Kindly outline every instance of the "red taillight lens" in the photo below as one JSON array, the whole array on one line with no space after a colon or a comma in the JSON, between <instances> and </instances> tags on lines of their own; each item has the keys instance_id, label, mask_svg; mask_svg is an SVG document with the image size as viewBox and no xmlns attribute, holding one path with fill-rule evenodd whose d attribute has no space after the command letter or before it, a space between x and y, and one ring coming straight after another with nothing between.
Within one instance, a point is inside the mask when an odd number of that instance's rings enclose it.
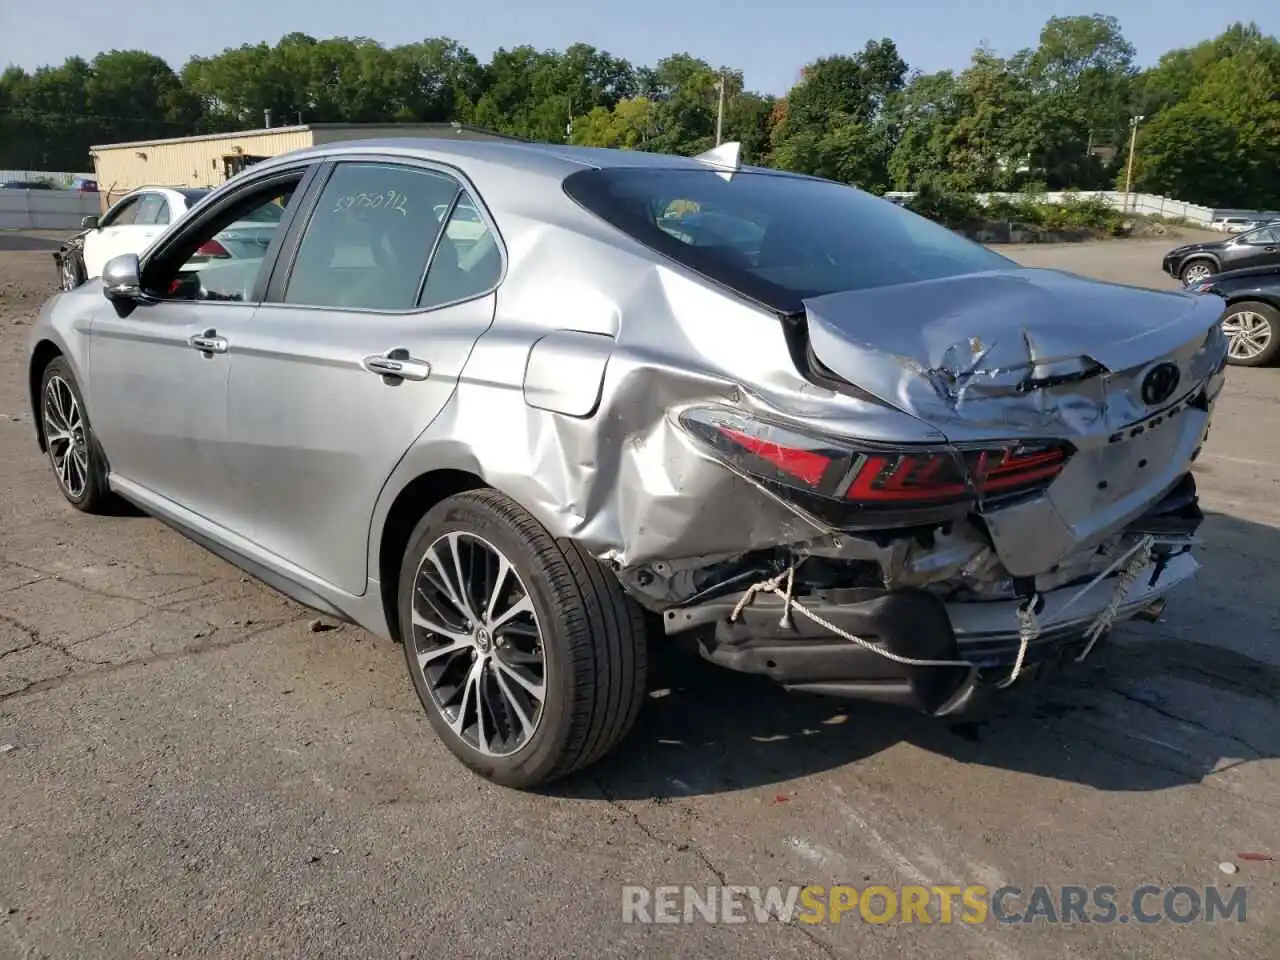
<instances>
[{"instance_id":1,"label":"red taillight lens","mask_svg":"<svg viewBox=\"0 0 1280 960\"><path fill-rule=\"evenodd\" d=\"M782 473L795 477L811 487L817 488L824 474L831 467L832 459L828 454L822 451L782 445L775 441L765 439L725 426L719 426L721 434L745 450L777 468Z\"/></svg>"},{"instance_id":2,"label":"red taillight lens","mask_svg":"<svg viewBox=\"0 0 1280 960\"><path fill-rule=\"evenodd\" d=\"M215 258L230 258L230 254L224 246L215 239L211 239L199 247L196 251L196 255L204 257Z\"/></svg>"},{"instance_id":3,"label":"red taillight lens","mask_svg":"<svg viewBox=\"0 0 1280 960\"><path fill-rule=\"evenodd\" d=\"M967 449L865 454L859 458L844 496L848 499L866 503L884 502L933 503L1012 493L1044 485L1061 471L1069 455L1065 447L1050 443L1033 445L1022 444Z\"/></svg>"},{"instance_id":4,"label":"red taillight lens","mask_svg":"<svg viewBox=\"0 0 1280 960\"><path fill-rule=\"evenodd\" d=\"M1054 441L949 447L903 446L859 442L845 443L819 438L734 412L699 408L682 413L680 423L733 468L766 483L861 509L949 506L991 497L1013 495L1044 487L1064 468L1072 448Z\"/></svg>"}]
</instances>

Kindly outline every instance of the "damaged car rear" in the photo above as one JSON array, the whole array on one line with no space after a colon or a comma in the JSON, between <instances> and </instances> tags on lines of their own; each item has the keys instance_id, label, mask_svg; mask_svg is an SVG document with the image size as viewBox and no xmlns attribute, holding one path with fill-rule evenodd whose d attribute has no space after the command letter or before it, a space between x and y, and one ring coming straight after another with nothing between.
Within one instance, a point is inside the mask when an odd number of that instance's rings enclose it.
<instances>
[{"instance_id":1,"label":"damaged car rear","mask_svg":"<svg viewBox=\"0 0 1280 960\"><path fill-rule=\"evenodd\" d=\"M1227 351L1217 296L1134 289L1021 266L895 205L840 183L739 165L734 144L696 158L503 142L389 140L330 145L266 161L220 190L198 217L141 260L114 264L106 299L75 290L47 307L33 335L32 384L52 462L62 478L72 455L89 479L72 503L110 487L301 601L403 642L410 677L437 734L462 761L485 777L517 788L541 784L598 760L625 737L644 699L647 646L656 634L694 638L707 660L806 692L871 699L945 716L1068 658L1084 658L1123 619L1157 616L1166 595L1198 569L1191 551L1201 519L1192 471L1223 381ZM293 199L261 269L238 296L203 305L200 284L173 284L188 253L250 205L286 188ZM199 351L171 387L114 344L145 335L177 296L172 329ZM84 398L59 346L88 330L107 339L86 357L92 389ZM465 231L452 226L462 208L475 215ZM183 411L188 394L201 398L199 416ZM190 460L218 476L173 468Z\"/></svg>"},{"instance_id":2,"label":"damaged car rear","mask_svg":"<svg viewBox=\"0 0 1280 960\"><path fill-rule=\"evenodd\" d=\"M773 355L806 382L783 390L773 375L745 376L725 402L674 404L666 413L681 438L752 488L735 493L736 522L718 528L721 542L752 540L753 548L731 557L666 557L621 571L633 594L664 613L667 632L698 631L703 656L727 667L768 676L792 689L899 703L940 715L959 711L981 687L1005 688L1049 661L1083 657L1123 618L1157 616L1167 592L1198 569L1190 551L1201 519L1191 467L1204 441L1226 362L1221 300L1110 285L1052 271L1026 269L884 201L826 182L771 174L607 171L570 177L569 194L656 251L776 315L788 348ZM717 231L661 237L646 221L673 204L717 215ZM767 348L726 330L718 349L702 348L727 368L733 355ZM678 317L680 328L718 323L708 302ZM692 523L706 507L695 501L687 509Z\"/></svg>"}]
</instances>

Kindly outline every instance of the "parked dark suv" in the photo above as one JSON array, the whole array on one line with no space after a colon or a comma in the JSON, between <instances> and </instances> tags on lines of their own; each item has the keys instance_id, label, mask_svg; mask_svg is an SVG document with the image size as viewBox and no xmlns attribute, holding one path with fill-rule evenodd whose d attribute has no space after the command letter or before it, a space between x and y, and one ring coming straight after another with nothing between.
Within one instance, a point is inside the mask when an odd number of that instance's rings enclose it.
<instances>
[{"instance_id":1,"label":"parked dark suv","mask_svg":"<svg viewBox=\"0 0 1280 960\"><path fill-rule=\"evenodd\" d=\"M1280 219L1257 228L1216 241L1184 245L1169 251L1165 256L1162 264L1164 271L1189 286L1199 283L1218 273L1236 269L1280 265Z\"/></svg>"}]
</instances>

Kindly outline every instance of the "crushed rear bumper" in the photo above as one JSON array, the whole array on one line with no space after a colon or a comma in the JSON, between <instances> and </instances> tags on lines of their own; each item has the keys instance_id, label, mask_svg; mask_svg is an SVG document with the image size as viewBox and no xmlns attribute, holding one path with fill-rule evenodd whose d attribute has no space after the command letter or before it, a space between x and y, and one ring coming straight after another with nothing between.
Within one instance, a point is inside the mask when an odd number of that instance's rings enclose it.
<instances>
[{"instance_id":1,"label":"crushed rear bumper","mask_svg":"<svg viewBox=\"0 0 1280 960\"><path fill-rule=\"evenodd\" d=\"M704 658L733 670L767 676L791 690L895 703L940 716L960 711L980 687L1004 680L1012 669L1020 644L1015 601L945 603L932 593L912 590L881 592L850 590L828 600L804 599L805 607L841 629L899 655L919 659L968 661L972 667L920 667L900 665L854 643L794 613L783 625L783 601L777 596L761 596L730 623L731 602L727 603L713 633L699 641ZM1084 647L1084 635L1106 606L1115 586L1115 576L1106 578L1082 595L1080 584L1043 594L1039 637L1029 645L1024 662L1025 676L1034 676L1040 666L1058 662ZM1194 575L1199 565L1188 551L1147 564L1120 604L1115 623L1152 609L1172 589Z\"/></svg>"}]
</instances>

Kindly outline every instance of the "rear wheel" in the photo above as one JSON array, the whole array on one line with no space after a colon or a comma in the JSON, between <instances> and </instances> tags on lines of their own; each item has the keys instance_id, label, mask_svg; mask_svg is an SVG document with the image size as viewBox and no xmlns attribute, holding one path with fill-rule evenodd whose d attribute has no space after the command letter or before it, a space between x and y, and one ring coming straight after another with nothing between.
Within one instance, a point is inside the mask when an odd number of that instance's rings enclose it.
<instances>
[{"instance_id":1,"label":"rear wheel","mask_svg":"<svg viewBox=\"0 0 1280 960\"><path fill-rule=\"evenodd\" d=\"M615 747L632 727L643 699L647 666L644 624L640 608L625 595L615 576L574 543L555 540L530 514L497 492L477 491L450 497L429 511L411 535L404 559L398 593L399 617L408 668L420 699L437 734L461 761L485 778L506 786L528 789L594 763Z\"/></svg>"},{"instance_id":2,"label":"rear wheel","mask_svg":"<svg viewBox=\"0 0 1280 960\"><path fill-rule=\"evenodd\" d=\"M1264 303L1253 301L1245 301L1229 306L1221 321L1223 331L1228 341L1228 361L1234 365L1259 367L1271 364L1280 352L1280 310Z\"/></svg>"},{"instance_id":3,"label":"rear wheel","mask_svg":"<svg viewBox=\"0 0 1280 960\"><path fill-rule=\"evenodd\" d=\"M47 453L63 496L77 509L92 513L102 512L110 499L105 461L89 423L83 398L67 361L58 356L47 365L42 375L40 409Z\"/></svg>"},{"instance_id":4,"label":"rear wheel","mask_svg":"<svg viewBox=\"0 0 1280 960\"><path fill-rule=\"evenodd\" d=\"M1189 286L1203 282L1211 277L1215 272L1212 262L1201 259L1191 261L1182 267L1180 278L1185 285Z\"/></svg>"}]
</instances>

